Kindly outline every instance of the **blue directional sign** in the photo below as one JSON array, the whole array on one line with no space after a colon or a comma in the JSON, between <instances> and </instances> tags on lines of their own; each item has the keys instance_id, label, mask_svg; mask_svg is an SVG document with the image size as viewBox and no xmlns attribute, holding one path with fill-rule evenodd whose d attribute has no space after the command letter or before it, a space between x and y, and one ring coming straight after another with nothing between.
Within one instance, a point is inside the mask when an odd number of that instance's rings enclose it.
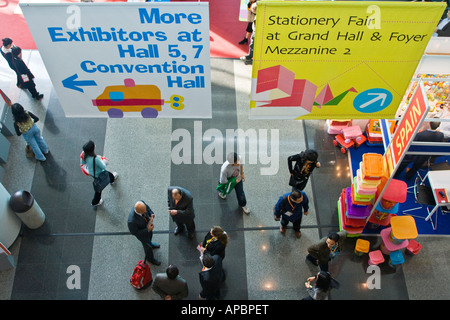
<instances>
[{"instance_id":1,"label":"blue directional sign","mask_svg":"<svg viewBox=\"0 0 450 320\"><path fill-rule=\"evenodd\" d=\"M391 92L385 89L381 88L375 88L364 91L357 95L353 101L353 105L356 110L363 113L375 113L384 109L390 105L393 99L393 96Z\"/></svg>"}]
</instances>

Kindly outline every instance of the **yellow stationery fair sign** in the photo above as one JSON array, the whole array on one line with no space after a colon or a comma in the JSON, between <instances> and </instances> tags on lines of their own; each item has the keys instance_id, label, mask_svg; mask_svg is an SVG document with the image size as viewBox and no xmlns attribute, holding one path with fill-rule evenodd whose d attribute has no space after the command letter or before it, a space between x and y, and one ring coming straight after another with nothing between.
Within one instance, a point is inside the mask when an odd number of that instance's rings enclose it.
<instances>
[{"instance_id":1,"label":"yellow stationery fair sign","mask_svg":"<svg viewBox=\"0 0 450 320\"><path fill-rule=\"evenodd\" d=\"M370 1L332 2L305 2L289 1L283 2L259 1L257 9L252 78L252 89L249 118L255 119L341 119L394 118L395 114L417 66L445 8L445 3L415 2L374 2Z\"/></svg>"}]
</instances>

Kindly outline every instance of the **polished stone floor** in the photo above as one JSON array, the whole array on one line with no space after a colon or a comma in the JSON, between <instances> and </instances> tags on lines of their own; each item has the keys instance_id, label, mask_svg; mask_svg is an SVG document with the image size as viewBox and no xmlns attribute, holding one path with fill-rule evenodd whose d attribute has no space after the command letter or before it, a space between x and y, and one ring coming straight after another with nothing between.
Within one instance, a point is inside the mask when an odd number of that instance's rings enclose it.
<instances>
[{"instance_id":1,"label":"polished stone floor","mask_svg":"<svg viewBox=\"0 0 450 320\"><path fill-rule=\"evenodd\" d=\"M24 57L35 75L38 88L45 96L41 102L34 102L28 94L11 84L12 72L2 60L0 85L13 101L19 102L41 118L39 125L52 153L45 165L26 158L24 153L25 141L20 137L10 136L11 148L2 183L10 193L23 189L30 190L46 215L46 223L38 230L25 230L10 248L16 260L16 268L0 272L0 299L5 300L72 300L160 300L159 296L150 289L138 292L129 285L129 278L136 263L144 257L143 249L135 237L129 234L126 224L128 213L136 201L144 199L156 214L154 240L162 245L154 254L163 264L151 267L153 274L164 271L168 264L178 264L181 276L188 281L190 300L197 300L200 289L198 274L201 268L197 246L213 225L220 225L227 231L229 238L224 266L227 277L221 292L223 300L299 300L306 296L304 280L317 272L317 268L304 261L307 247L332 231L338 230L336 203L342 188L350 186L348 159L332 143L332 137L327 134L324 120L306 121L248 120L247 114L250 89L251 66L236 59L211 59L213 119L100 119L66 118L37 51L26 51ZM450 245L447 237L419 236L418 241L424 246L419 255L407 258L405 264L395 269L381 264L381 289L367 288L367 256L357 257L353 252L356 238L347 238L344 251L330 265L330 272L342 285L331 293L331 300L450 299L449 286L436 286L436 283L448 283L450 279L448 252ZM200 146L204 153L211 141L197 133L213 129L222 135L218 141L239 145L232 133L240 129L259 138L241 145L246 179L244 187L251 215L240 212L234 192L225 201L218 198L215 190L221 163L195 160L193 151L191 163L175 164L173 150L180 138L173 133L182 128L191 138L192 151ZM318 150L322 168L315 170L305 191L310 199L310 214L302 220L302 238L297 239L290 228L283 236L279 231L279 223L273 220L273 207L281 194L289 191L287 157L307 148ZM108 186L103 193L104 205L93 209L90 204L93 194L91 179L81 174L79 158L82 146L89 139L95 140L97 153L109 158L109 169L120 174L115 186ZM197 231L194 240L189 240L185 234L174 236L174 226L167 212L167 187L178 185L190 190L194 197ZM81 269L81 289L68 289L68 267L74 265ZM379 236L363 236L376 249L380 243Z\"/></svg>"}]
</instances>

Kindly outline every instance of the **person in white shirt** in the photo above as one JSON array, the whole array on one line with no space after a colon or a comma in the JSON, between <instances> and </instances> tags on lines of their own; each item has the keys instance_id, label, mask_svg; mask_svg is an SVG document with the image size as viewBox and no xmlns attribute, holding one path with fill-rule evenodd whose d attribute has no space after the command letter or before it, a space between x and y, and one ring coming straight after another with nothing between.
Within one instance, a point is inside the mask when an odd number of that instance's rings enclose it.
<instances>
[{"instance_id":1,"label":"person in white shirt","mask_svg":"<svg viewBox=\"0 0 450 320\"><path fill-rule=\"evenodd\" d=\"M224 184L228 183L228 178L235 177L236 179L236 184L234 187L239 205L242 209L245 214L250 214L250 210L246 206L247 202L243 188L243 183L245 180L245 178L243 170L243 166L241 162L241 157L237 153L233 152L227 155L227 159L221 168L219 183ZM218 196L223 199L226 199L226 195L224 195L219 191Z\"/></svg>"}]
</instances>

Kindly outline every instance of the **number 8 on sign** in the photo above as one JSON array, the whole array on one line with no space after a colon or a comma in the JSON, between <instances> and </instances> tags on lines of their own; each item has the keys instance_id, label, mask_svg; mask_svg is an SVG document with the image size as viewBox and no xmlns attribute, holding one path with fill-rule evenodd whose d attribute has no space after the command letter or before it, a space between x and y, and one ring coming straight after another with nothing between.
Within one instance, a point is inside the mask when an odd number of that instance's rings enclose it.
<instances>
[{"instance_id":1,"label":"number 8 on sign","mask_svg":"<svg viewBox=\"0 0 450 320\"><path fill-rule=\"evenodd\" d=\"M170 98L170 100L165 102L166 103L170 103L170 107L176 110L182 110L184 107L184 103L183 105L184 99L184 97L177 95L172 95Z\"/></svg>"}]
</instances>

